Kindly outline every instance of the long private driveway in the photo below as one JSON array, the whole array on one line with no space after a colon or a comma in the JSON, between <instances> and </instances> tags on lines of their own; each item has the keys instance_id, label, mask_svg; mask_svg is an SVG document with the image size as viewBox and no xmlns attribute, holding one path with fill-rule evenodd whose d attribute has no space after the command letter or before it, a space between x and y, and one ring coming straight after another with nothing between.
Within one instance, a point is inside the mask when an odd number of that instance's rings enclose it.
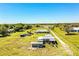
<instances>
[{"instance_id":1,"label":"long private driveway","mask_svg":"<svg viewBox=\"0 0 79 59\"><path fill-rule=\"evenodd\" d=\"M67 44L62 41L53 31L49 29L49 30L54 36L62 45L62 46L70 56L73 56L73 52L72 51Z\"/></svg>"}]
</instances>

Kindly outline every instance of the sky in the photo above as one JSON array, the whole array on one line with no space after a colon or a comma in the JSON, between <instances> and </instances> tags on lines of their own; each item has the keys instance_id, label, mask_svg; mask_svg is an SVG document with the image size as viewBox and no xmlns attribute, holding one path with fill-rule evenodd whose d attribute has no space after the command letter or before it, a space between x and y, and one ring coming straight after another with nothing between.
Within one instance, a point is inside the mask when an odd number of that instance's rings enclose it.
<instances>
[{"instance_id":1,"label":"sky","mask_svg":"<svg viewBox=\"0 0 79 59\"><path fill-rule=\"evenodd\" d=\"M2 24L7 23L11 23L9 24L14 23L70 23L77 22L78 24L79 20L79 4L77 3L0 3L0 23Z\"/></svg>"}]
</instances>

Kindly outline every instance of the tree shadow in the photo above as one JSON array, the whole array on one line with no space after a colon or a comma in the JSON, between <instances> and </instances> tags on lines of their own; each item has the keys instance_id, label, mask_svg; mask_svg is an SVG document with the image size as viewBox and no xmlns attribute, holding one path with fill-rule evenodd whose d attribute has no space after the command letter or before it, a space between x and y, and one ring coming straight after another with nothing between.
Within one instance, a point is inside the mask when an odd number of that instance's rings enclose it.
<instances>
[{"instance_id":1,"label":"tree shadow","mask_svg":"<svg viewBox=\"0 0 79 59\"><path fill-rule=\"evenodd\" d=\"M5 36L0 36L0 38L6 37L11 35L7 35Z\"/></svg>"},{"instance_id":2,"label":"tree shadow","mask_svg":"<svg viewBox=\"0 0 79 59\"><path fill-rule=\"evenodd\" d=\"M79 35L75 33L66 33L68 34L64 34L67 35Z\"/></svg>"}]
</instances>

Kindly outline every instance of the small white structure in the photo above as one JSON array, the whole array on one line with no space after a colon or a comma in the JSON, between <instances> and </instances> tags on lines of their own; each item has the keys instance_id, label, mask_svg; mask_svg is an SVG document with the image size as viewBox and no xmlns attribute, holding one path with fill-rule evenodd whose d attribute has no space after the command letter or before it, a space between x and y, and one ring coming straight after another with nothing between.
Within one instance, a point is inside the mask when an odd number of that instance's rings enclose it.
<instances>
[{"instance_id":1,"label":"small white structure","mask_svg":"<svg viewBox=\"0 0 79 59\"><path fill-rule=\"evenodd\" d=\"M36 33L49 33L49 31L47 30L37 30Z\"/></svg>"},{"instance_id":2,"label":"small white structure","mask_svg":"<svg viewBox=\"0 0 79 59\"><path fill-rule=\"evenodd\" d=\"M79 27L73 27L68 31L73 32L79 32Z\"/></svg>"},{"instance_id":3,"label":"small white structure","mask_svg":"<svg viewBox=\"0 0 79 59\"><path fill-rule=\"evenodd\" d=\"M52 35L51 34L47 34L44 36L48 37L52 37Z\"/></svg>"},{"instance_id":4,"label":"small white structure","mask_svg":"<svg viewBox=\"0 0 79 59\"><path fill-rule=\"evenodd\" d=\"M14 29L9 29L7 30L9 33L14 31Z\"/></svg>"}]
</instances>

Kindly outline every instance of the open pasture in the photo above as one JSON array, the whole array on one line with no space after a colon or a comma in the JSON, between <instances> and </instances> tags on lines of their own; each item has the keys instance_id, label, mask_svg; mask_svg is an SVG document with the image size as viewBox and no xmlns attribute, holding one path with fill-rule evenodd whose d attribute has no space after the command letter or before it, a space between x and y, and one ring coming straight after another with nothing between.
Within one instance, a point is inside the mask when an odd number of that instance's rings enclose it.
<instances>
[{"instance_id":1,"label":"open pasture","mask_svg":"<svg viewBox=\"0 0 79 59\"><path fill-rule=\"evenodd\" d=\"M73 35L66 35L66 32L61 30L57 27L53 30L57 36L62 39L65 43L69 45L72 50L74 54L75 55L79 55L79 33L73 33L75 34L70 33Z\"/></svg>"},{"instance_id":2,"label":"open pasture","mask_svg":"<svg viewBox=\"0 0 79 59\"><path fill-rule=\"evenodd\" d=\"M30 42L37 41L37 39L38 37L46 35L46 33L42 34L44 33L38 34L34 33L34 32L38 29L40 29L40 28L32 28L33 29L29 29L25 31L21 32L12 33L10 36L4 37L0 37L0 55L3 56L60 56L64 55L62 56L68 55L62 47L60 43L58 41L58 48L56 47L52 47L52 46L48 44L47 43L45 48L42 48L34 50L30 50L28 49L30 46ZM25 34L28 32L26 31L30 31L33 32L34 34L30 36L22 37L20 37L20 34ZM42 29L43 29L42 27L41 30Z\"/></svg>"}]
</instances>

